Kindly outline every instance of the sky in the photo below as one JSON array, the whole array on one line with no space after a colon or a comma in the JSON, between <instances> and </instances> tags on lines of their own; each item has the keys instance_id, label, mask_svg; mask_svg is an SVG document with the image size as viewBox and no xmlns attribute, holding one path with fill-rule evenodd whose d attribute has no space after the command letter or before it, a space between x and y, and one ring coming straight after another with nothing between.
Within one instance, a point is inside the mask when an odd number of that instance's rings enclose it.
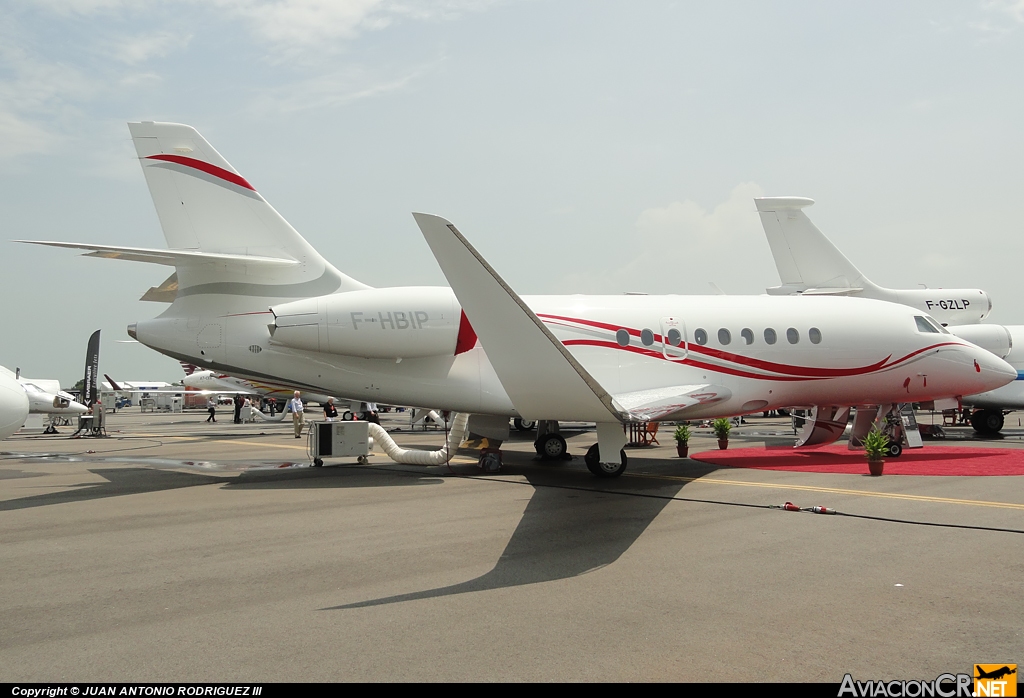
<instances>
[{"instance_id":1,"label":"sky","mask_svg":"<svg viewBox=\"0 0 1024 698\"><path fill-rule=\"evenodd\" d=\"M10 243L20 238L156 247L166 246L125 123L132 120L174 121L193 125L316 249L344 272L372 286L446 285L410 214L421 210L450 218L520 294L557 293L712 293L711 282L729 294L757 294L780 283L752 198L795 194L816 199L809 218L873 281L886 287L983 287L995 300L991 322L1024 325L1019 267L1024 257L1021 202L1024 179L1024 0L872 2L718 2L565 0L5 0L0 32L0 279L7 303L7 323L0 337L0 364L70 385L82 376L89 334L102 328L101 370L117 379L180 380L178 363L128 339L126 325L159 314L165 306L136 300L168 275L169 267L80 257L73 251Z\"/></svg>"}]
</instances>

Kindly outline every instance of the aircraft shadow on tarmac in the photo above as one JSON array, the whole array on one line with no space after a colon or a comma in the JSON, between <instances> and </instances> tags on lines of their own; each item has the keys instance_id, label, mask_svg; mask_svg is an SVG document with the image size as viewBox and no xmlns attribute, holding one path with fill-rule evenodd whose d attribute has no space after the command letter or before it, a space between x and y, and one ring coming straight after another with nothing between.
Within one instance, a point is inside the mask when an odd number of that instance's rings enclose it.
<instances>
[{"instance_id":1,"label":"aircraft shadow on tarmac","mask_svg":"<svg viewBox=\"0 0 1024 698\"><path fill-rule=\"evenodd\" d=\"M479 577L453 585L330 607L321 610L345 610L532 584L574 577L613 563L633 544L685 484L685 480L666 480L626 477L614 480L600 480L577 468L537 465L518 467L506 464L502 474L524 475L534 491L517 527L493 569ZM691 461L683 474L687 477L698 477L714 471L717 467Z\"/></svg>"},{"instance_id":2,"label":"aircraft shadow on tarmac","mask_svg":"<svg viewBox=\"0 0 1024 698\"><path fill-rule=\"evenodd\" d=\"M574 577L615 562L634 543L685 484L687 480L628 477L611 480L594 479L577 461L571 464L540 465L523 455L507 460L502 475L523 476L528 484L509 483L509 487L531 488L534 492L495 567L480 577L449 586L330 607L322 610L350 609L525 585ZM444 479L431 474L378 468L339 468L280 470L254 470L235 475L219 475L153 467L92 468L88 470L105 481L0 502L0 511L4 511L217 484L230 489L416 486L442 483ZM673 463L673 474L696 478L714 471L716 466L690 461ZM643 464L634 456L634 468Z\"/></svg>"},{"instance_id":3,"label":"aircraft shadow on tarmac","mask_svg":"<svg viewBox=\"0 0 1024 698\"><path fill-rule=\"evenodd\" d=\"M328 468L323 470L301 469L286 471L271 469L247 472L234 476L228 476L166 470L155 467L123 467L119 468L90 468L89 472L104 478L104 482L76 484L69 488L0 502L0 511L8 511L60 504L218 484L231 489L352 487L415 486L443 483L443 479L435 477L411 477L407 474L368 471L355 469Z\"/></svg>"}]
</instances>

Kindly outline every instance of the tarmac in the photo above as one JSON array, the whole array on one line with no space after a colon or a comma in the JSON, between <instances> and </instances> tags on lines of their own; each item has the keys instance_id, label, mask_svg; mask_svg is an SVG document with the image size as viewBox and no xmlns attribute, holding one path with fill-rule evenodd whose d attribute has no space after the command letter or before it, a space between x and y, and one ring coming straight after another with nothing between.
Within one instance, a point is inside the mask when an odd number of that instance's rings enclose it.
<instances>
[{"instance_id":1,"label":"tarmac","mask_svg":"<svg viewBox=\"0 0 1024 698\"><path fill-rule=\"evenodd\" d=\"M538 461L528 433L504 443L502 472L485 476L468 453L446 467L395 465L378 452L367 466L345 458L311 469L304 440L293 439L291 423L232 424L227 408L209 425L204 411L141 415L135 407L108 417L109 438L89 439L18 434L0 444L0 681L253 682L420 681L811 681L933 679L942 673L969 673L975 663L1024 663L1024 477L880 476L820 473L723 468L677 457L669 428L658 433L662 445L627 449L630 467L621 479L595 479L581 457L596 439L592 428L565 429L573 461ZM792 443L788 420L753 418L732 433L734 447ZM976 440L970 427L949 428L942 444L1024 448L1024 430L1013 413L999 441ZM400 446L438 448L444 431L409 431L407 413L381 415ZM697 429L690 454L718 447L709 429ZM778 508L786 502L839 510L832 516Z\"/></svg>"}]
</instances>

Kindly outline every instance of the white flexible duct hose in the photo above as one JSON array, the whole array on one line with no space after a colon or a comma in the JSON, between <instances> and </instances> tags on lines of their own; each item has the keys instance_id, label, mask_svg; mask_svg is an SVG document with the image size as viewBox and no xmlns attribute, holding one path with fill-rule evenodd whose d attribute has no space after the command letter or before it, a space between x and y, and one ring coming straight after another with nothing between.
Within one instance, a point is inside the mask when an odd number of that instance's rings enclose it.
<instances>
[{"instance_id":1,"label":"white flexible duct hose","mask_svg":"<svg viewBox=\"0 0 1024 698\"><path fill-rule=\"evenodd\" d=\"M465 437L468 424L469 414L457 414L452 423L447 442L440 450L426 451L401 448L379 424L369 423L369 434L393 461L403 464L428 466L444 464L448 462Z\"/></svg>"},{"instance_id":2,"label":"white flexible duct hose","mask_svg":"<svg viewBox=\"0 0 1024 698\"><path fill-rule=\"evenodd\" d=\"M287 412L284 410L278 413L273 417L268 416L258 409L254 407L250 407L250 417L255 416L260 417L263 421L276 422L282 421Z\"/></svg>"}]
</instances>

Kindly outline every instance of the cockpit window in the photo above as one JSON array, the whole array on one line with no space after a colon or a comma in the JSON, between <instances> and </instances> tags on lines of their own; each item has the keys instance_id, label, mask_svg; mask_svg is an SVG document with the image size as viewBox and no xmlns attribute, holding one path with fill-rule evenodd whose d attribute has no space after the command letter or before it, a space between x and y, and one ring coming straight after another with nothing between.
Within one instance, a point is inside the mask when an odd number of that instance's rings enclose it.
<instances>
[{"instance_id":1,"label":"cockpit window","mask_svg":"<svg viewBox=\"0 0 1024 698\"><path fill-rule=\"evenodd\" d=\"M934 326L923 316L915 316L915 321L919 332L928 333L939 333L939 330Z\"/></svg>"},{"instance_id":2,"label":"cockpit window","mask_svg":"<svg viewBox=\"0 0 1024 698\"><path fill-rule=\"evenodd\" d=\"M937 329L937 331L943 334L950 334L946 328L942 324L938 323L935 319L930 316L925 316L925 318L931 325Z\"/></svg>"}]
</instances>

